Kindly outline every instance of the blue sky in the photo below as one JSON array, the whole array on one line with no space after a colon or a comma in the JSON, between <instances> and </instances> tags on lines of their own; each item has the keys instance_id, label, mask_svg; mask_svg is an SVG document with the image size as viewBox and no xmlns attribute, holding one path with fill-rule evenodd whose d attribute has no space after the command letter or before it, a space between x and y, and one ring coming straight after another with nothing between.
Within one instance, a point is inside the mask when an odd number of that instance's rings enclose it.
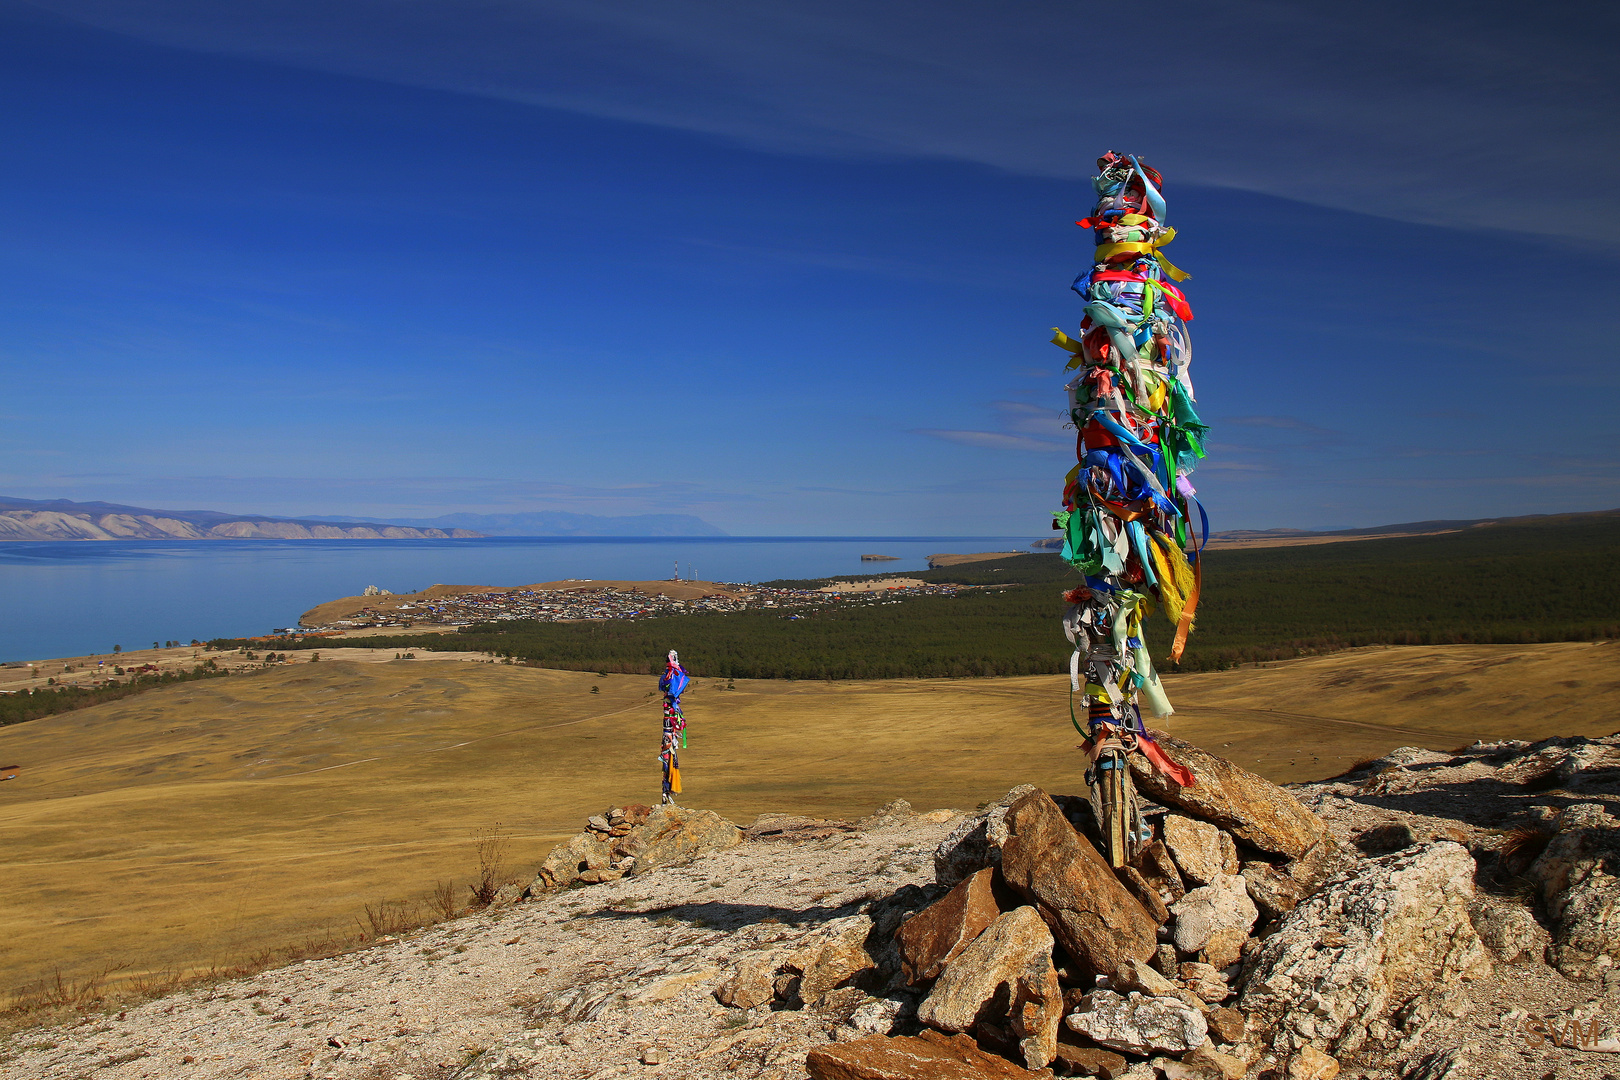
<instances>
[{"instance_id":1,"label":"blue sky","mask_svg":"<svg viewBox=\"0 0 1620 1080\"><path fill-rule=\"evenodd\" d=\"M1091 159L1107 147L1139 153L1165 173L1176 262L1189 271L1199 406L1215 432L1198 484L1218 528L1343 527L1409 520L1598 509L1620 505L1616 287L1620 284L1615 9L1570 5L1436 4L1167 3L1153 8L1153 55L1134 59L1115 4L539 2L0 0L0 386L0 494L275 513L422 517L450 511L692 512L736 534L1040 534L1073 458L1049 327L1076 328L1081 304L1066 286L1086 260Z\"/></svg>"}]
</instances>

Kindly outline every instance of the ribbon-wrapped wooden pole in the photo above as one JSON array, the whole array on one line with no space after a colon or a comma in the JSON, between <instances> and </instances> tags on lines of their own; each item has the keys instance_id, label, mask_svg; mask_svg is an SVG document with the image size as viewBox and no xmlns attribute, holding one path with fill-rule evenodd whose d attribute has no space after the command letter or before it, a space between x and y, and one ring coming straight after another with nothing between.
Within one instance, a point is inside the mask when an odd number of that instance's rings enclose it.
<instances>
[{"instance_id":1,"label":"ribbon-wrapped wooden pole","mask_svg":"<svg viewBox=\"0 0 1620 1080\"><path fill-rule=\"evenodd\" d=\"M1077 225L1095 231L1094 263L1072 285L1086 303L1077 338L1055 328L1054 343L1069 352L1068 408L1077 436L1077 463L1067 476L1054 528L1064 531L1063 556L1086 580L1066 593L1065 633L1072 643L1071 694L1083 697L1086 722L1070 713L1092 759L1088 777L1113 862L1120 866L1144 836L1130 790L1125 754L1139 750L1159 769L1185 786L1193 777L1165 757L1144 729L1141 706L1160 718L1173 712L1147 650L1145 624L1156 609L1174 626L1170 657L1179 660L1193 622L1201 579L1198 555L1208 536L1208 523L1190 480L1207 430L1195 411L1191 378L1190 307L1177 283L1189 277L1161 254L1176 234L1167 224L1161 176L1137 158L1110 151L1098 160L1095 209Z\"/></svg>"},{"instance_id":2,"label":"ribbon-wrapped wooden pole","mask_svg":"<svg viewBox=\"0 0 1620 1080\"><path fill-rule=\"evenodd\" d=\"M676 650L671 650L668 654L666 670L659 683L659 688L663 695L663 723L660 759L662 774L662 804L674 804L674 796L682 791L680 772L679 751L686 746L685 730L686 722L682 712L680 699L689 682L689 677L681 665Z\"/></svg>"}]
</instances>

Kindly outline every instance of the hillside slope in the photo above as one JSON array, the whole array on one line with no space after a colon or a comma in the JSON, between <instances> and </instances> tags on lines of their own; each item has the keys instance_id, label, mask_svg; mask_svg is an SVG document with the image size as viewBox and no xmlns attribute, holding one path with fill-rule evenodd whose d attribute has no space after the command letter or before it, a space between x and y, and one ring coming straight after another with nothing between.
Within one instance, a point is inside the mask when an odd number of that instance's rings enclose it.
<instances>
[{"instance_id":1,"label":"hillside slope","mask_svg":"<svg viewBox=\"0 0 1620 1080\"><path fill-rule=\"evenodd\" d=\"M946 891L934 882L945 854L985 810L916 812L897 802L858 822L773 817L757 822L738 845L648 873L586 887L534 890L531 897L328 959L315 960L48 1029L20 1031L0 1041L0 1078L90 1076L121 1080L180 1075L208 1080L249 1075L267 1080L585 1080L656 1073L691 1080L805 1080L808 1056L866 1036L914 1032L926 985L908 988L888 942L897 924ZM1455 755L1402 749L1358 772L1291 791L1325 825L1349 866L1319 888L1327 891L1403 857L1448 850L1478 875L1446 886L1474 899L1455 933L1468 936L1479 961L1467 980L1404 989L1446 1008L1401 1018L1405 1037L1392 1057L1357 1063L1353 1048L1316 1077L1601 1080L1611 1056L1535 1037L1597 1012L1587 1031L1613 1044L1614 1017L1601 1006L1603 982L1574 978L1547 962L1547 913L1518 894L1500 868L1513 857L1497 825L1553 818L1572 801L1613 809L1620 738L1475 745ZM1244 977L1263 957L1246 950L1233 986L1209 964L1182 964L1183 977L1147 999L1207 1013L1197 1030L1231 1077L1280 1078L1290 1050L1268 1044ZM1100 1058L1080 1040L1060 1060L1112 1061L1108 1075L1136 1080L1217 1076L1140 1048ZM1298 1002L1304 1018L1377 981L1363 969L1360 982L1326 979ZM1064 1011L1085 1009L1104 981L1067 967L1061 972ZM1310 952L1349 955L1366 931L1342 919ZM1315 917L1302 906L1258 933L1268 939ZM999 1063L995 1077L1051 1077ZM1270 865L1245 848L1244 874ZM810 990L811 975L854 984ZM822 1073L810 1075L919 1076L933 1073ZM1556 783L1536 780L1559 761Z\"/></svg>"}]
</instances>

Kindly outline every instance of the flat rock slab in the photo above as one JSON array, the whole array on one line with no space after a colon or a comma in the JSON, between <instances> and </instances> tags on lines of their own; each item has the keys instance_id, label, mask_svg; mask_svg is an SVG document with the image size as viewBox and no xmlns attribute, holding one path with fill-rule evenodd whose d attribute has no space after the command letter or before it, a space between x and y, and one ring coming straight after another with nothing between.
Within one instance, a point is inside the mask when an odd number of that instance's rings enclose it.
<instances>
[{"instance_id":1,"label":"flat rock slab","mask_svg":"<svg viewBox=\"0 0 1620 1080\"><path fill-rule=\"evenodd\" d=\"M944 1032L988 1034L980 1025L990 1024L1009 1032L1027 1066L1036 1069L1050 1064L1057 1052L1057 1037L1063 1010L1063 995L1051 957L1054 937L1036 909L1025 905L1001 916L949 963L918 1011L919 1021Z\"/></svg>"},{"instance_id":2,"label":"flat rock slab","mask_svg":"<svg viewBox=\"0 0 1620 1080\"><path fill-rule=\"evenodd\" d=\"M1119 882L1112 869L1091 844L1082 838L1047 794L1037 789L1022 796L1007 809L1006 822L1009 834L1002 848L1001 870L1007 883L1037 909L1058 941L1075 960L1093 973L1114 976L1128 959L1145 960L1157 951L1157 924L1140 902Z\"/></svg>"},{"instance_id":3,"label":"flat rock slab","mask_svg":"<svg viewBox=\"0 0 1620 1080\"><path fill-rule=\"evenodd\" d=\"M992 924L1001 914L992 889L993 869L984 869L973 874L951 889L949 893L902 924L894 935L902 960L902 970L909 984L936 978L944 967Z\"/></svg>"},{"instance_id":4,"label":"flat rock slab","mask_svg":"<svg viewBox=\"0 0 1620 1080\"><path fill-rule=\"evenodd\" d=\"M1220 829L1209 823L1177 814L1170 814L1165 817L1163 825L1163 842L1185 878L1199 885L1208 885L1217 874L1236 872L1225 868Z\"/></svg>"},{"instance_id":5,"label":"flat rock slab","mask_svg":"<svg viewBox=\"0 0 1620 1080\"><path fill-rule=\"evenodd\" d=\"M1207 1037L1207 1025L1201 1010L1180 999L1152 997L1135 992L1123 996L1108 990L1097 990L1085 996L1076 1010L1065 1019L1065 1024L1072 1030L1109 1049L1140 1056L1161 1052L1181 1053L1202 1045Z\"/></svg>"},{"instance_id":6,"label":"flat rock slab","mask_svg":"<svg viewBox=\"0 0 1620 1080\"><path fill-rule=\"evenodd\" d=\"M1310 848L1326 831L1323 822L1299 803L1293 795L1267 780L1191 744L1161 733L1154 736L1169 758L1192 771L1197 783L1185 789L1152 768L1143 755L1128 754L1136 786L1156 801L1178 807L1191 816L1226 829L1239 840L1263 852L1296 858Z\"/></svg>"},{"instance_id":7,"label":"flat rock slab","mask_svg":"<svg viewBox=\"0 0 1620 1080\"><path fill-rule=\"evenodd\" d=\"M963 1034L949 1036L926 1030L916 1037L875 1036L813 1048L808 1055L805 1066L811 1080L1046 1080L1054 1075L1047 1069L1029 1071L979 1049L973 1039Z\"/></svg>"}]
</instances>

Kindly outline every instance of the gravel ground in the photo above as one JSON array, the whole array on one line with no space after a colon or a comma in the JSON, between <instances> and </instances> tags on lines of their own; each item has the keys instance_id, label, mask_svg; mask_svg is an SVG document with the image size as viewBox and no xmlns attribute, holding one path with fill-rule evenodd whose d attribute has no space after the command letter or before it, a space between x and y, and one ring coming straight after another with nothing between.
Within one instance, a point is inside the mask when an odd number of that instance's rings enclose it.
<instances>
[{"instance_id":1,"label":"gravel ground","mask_svg":"<svg viewBox=\"0 0 1620 1080\"><path fill-rule=\"evenodd\" d=\"M870 899L933 880L931 852L960 816L943 810L898 820L882 819L858 831L797 843L750 843L638 878L569 890L444 924L351 954L303 963L58 1028L21 1031L0 1044L0 1077L22 1080L92 1077L98 1080L231 1077L443 1080L486 1048L506 1045L540 1078L636 1075L802 1078L806 1050L839 1034L839 1028L807 1012L727 1009L711 996L739 955L753 949L787 949L830 919L850 915Z\"/></svg>"}]
</instances>

